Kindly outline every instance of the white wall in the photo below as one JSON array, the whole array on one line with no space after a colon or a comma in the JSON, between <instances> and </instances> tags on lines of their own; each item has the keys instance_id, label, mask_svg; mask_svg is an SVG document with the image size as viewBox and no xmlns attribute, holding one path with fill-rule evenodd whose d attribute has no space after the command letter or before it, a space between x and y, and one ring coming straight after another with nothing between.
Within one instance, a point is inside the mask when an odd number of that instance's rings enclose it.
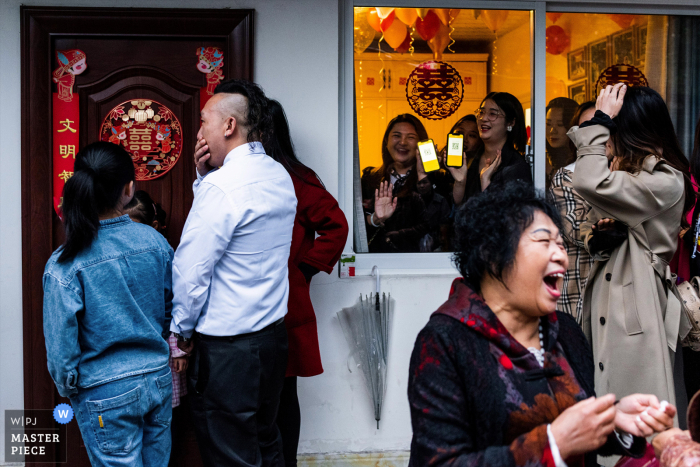
<instances>
[{"instance_id":1,"label":"white wall","mask_svg":"<svg viewBox=\"0 0 700 467\"><path fill-rule=\"evenodd\" d=\"M300 379L299 393L302 409L301 453L315 453L359 451L401 451L409 448L411 432L406 393L408 362L415 337L432 312L446 297L452 277L387 278L382 281L383 290L390 291L397 300L388 376L389 384L380 429L376 429L371 403L359 371L349 373L347 367L348 348L334 314L341 308L352 305L361 292L368 293L374 291L374 281L368 277L340 281L335 271L331 276L315 277L312 286L312 298L318 314L320 342L325 373L319 377ZM203 8L255 8L254 68L256 81L262 85L269 96L279 99L287 112L297 150L302 160L316 171L333 195L338 193L338 2L319 0L226 0L199 0L195 6ZM23 408L21 265L20 104L20 0L0 0L0 189L0 418L4 419L4 410ZM115 2L99 0L22 1L24 5L113 7ZM148 8L191 7L195 4L188 0L148 1ZM119 7L144 7L143 0L121 0ZM0 419L0 463L4 458L4 422Z\"/></svg>"}]
</instances>

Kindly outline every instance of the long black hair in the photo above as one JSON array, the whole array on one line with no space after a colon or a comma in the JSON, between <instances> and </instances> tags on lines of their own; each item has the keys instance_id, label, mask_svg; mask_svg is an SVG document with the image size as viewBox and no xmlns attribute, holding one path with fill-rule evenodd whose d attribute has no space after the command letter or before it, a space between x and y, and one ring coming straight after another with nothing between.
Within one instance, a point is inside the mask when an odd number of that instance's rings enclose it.
<instances>
[{"instance_id":1,"label":"long black hair","mask_svg":"<svg viewBox=\"0 0 700 467\"><path fill-rule=\"evenodd\" d=\"M505 92L491 92L481 102L480 107L483 106L485 101L489 99L493 100L497 105L505 114L505 119L506 123L514 121L513 127L511 131L507 132L506 146L512 147L522 155L526 154L527 134L524 113L522 105L518 99L512 94Z\"/></svg>"},{"instance_id":2,"label":"long black hair","mask_svg":"<svg viewBox=\"0 0 700 467\"><path fill-rule=\"evenodd\" d=\"M663 99L658 92L648 87L636 86L629 86L624 97L624 101L619 113L614 120L617 126L617 132L610 137L614 156L619 158L618 168L633 174L639 173L642 169L643 163L647 155L654 154L661 158L672 167L683 173L685 182L684 214L688 212L694 207L696 197L690 178L690 166L681 148L667 107ZM683 215L681 226L687 226L686 219Z\"/></svg>"},{"instance_id":3,"label":"long black hair","mask_svg":"<svg viewBox=\"0 0 700 467\"><path fill-rule=\"evenodd\" d=\"M272 137L265 140L264 147L266 154L284 166L288 173L295 175L306 182L306 180L302 172L310 169L306 166L297 158L291 137L290 130L286 114L282 106L277 100L271 99L268 104L268 110L270 114L272 126Z\"/></svg>"},{"instance_id":4,"label":"long black hair","mask_svg":"<svg viewBox=\"0 0 700 467\"><path fill-rule=\"evenodd\" d=\"M123 147L107 142L96 142L85 147L76 156L73 175L64 185L62 210L66 239L58 261L65 262L72 260L79 253L90 246L97 235L99 224L99 215L116 207L126 184L135 180L135 173L131 156Z\"/></svg>"}]
</instances>

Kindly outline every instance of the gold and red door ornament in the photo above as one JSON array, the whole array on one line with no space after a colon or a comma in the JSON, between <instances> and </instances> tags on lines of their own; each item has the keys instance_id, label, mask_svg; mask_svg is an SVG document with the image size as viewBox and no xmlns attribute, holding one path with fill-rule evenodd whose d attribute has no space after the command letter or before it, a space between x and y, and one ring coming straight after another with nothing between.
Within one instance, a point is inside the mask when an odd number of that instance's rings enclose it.
<instances>
[{"instance_id":1,"label":"gold and red door ornament","mask_svg":"<svg viewBox=\"0 0 700 467\"><path fill-rule=\"evenodd\" d=\"M131 154L135 169L137 181L147 181L163 176L178 162L182 149L182 131L180 123L172 111L164 105L153 100L139 99L125 102L112 109L103 122L100 132L100 140L122 145Z\"/></svg>"},{"instance_id":2,"label":"gold and red door ornament","mask_svg":"<svg viewBox=\"0 0 700 467\"><path fill-rule=\"evenodd\" d=\"M419 115L430 120L438 120L446 118L453 114L460 106L463 96L463 82L458 72L449 64L439 61L426 61L417 66L410 74L406 83L406 94L407 100L412 109Z\"/></svg>"},{"instance_id":3,"label":"gold and red door ornament","mask_svg":"<svg viewBox=\"0 0 700 467\"><path fill-rule=\"evenodd\" d=\"M215 47L199 47L196 53L199 60L196 68L201 72L206 74L207 83L206 87L201 88L200 93L200 110L203 109L207 101L214 95L214 91L219 82L223 80L224 76L222 71L224 55L220 49Z\"/></svg>"},{"instance_id":4,"label":"gold and red door ornament","mask_svg":"<svg viewBox=\"0 0 700 467\"><path fill-rule=\"evenodd\" d=\"M58 67L52 72L52 80L57 86L57 92L53 93L52 127L53 153L53 206L57 214L61 217L62 195L66 181L73 175L75 155L78 151L79 141L79 102L78 95L73 93L75 77L86 70L86 55L83 51L76 49L70 50L56 50L56 57Z\"/></svg>"},{"instance_id":5,"label":"gold and red door ornament","mask_svg":"<svg viewBox=\"0 0 700 467\"><path fill-rule=\"evenodd\" d=\"M648 82L641 70L634 66L626 64L616 64L605 69L600 75L596 83L594 90L594 98L599 94L602 89L609 85L614 85L621 82L629 86L648 86Z\"/></svg>"}]
</instances>

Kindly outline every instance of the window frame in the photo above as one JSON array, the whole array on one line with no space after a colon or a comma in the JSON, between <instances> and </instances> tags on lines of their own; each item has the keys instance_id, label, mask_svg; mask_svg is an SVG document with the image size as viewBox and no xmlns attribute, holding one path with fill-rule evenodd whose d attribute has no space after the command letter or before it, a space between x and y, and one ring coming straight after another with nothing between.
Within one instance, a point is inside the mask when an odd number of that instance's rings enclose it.
<instances>
[{"instance_id":1,"label":"window frame","mask_svg":"<svg viewBox=\"0 0 700 467\"><path fill-rule=\"evenodd\" d=\"M339 198L340 204L347 216L350 229L345 254L355 255L355 276L370 275L375 265L385 274L396 275L459 275L451 260L452 253L354 253L355 208L353 192L354 122L354 90L353 7L422 7L426 0L342 0L339 5ZM612 4L595 1L558 2L515 0L441 0L434 8L522 10L530 11L531 63L531 97L532 149L535 156L534 181L536 188L545 189L545 152L546 130L545 119L546 97L546 80L536 80L535 76L546 76L546 11L570 13L609 13L659 15L700 15L700 5L689 5L687 1L664 2L645 0L632 0L628 3L618 2Z\"/></svg>"}]
</instances>

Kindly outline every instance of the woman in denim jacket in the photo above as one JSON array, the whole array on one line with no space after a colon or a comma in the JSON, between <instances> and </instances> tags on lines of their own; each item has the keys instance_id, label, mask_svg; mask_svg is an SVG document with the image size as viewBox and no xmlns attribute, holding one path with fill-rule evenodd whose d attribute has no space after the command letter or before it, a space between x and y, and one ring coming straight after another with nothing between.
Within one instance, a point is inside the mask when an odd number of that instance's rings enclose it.
<instances>
[{"instance_id":1,"label":"woman in denim jacket","mask_svg":"<svg viewBox=\"0 0 700 467\"><path fill-rule=\"evenodd\" d=\"M134 195L134 168L130 156L121 146L99 141L86 147L76 156L74 176L65 184L62 210L67 241L49 258L43 278L44 298L44 330L49 371L61 396L70 398L92 466L138 465L167 466L171 446L170 429L171 417L172 377L168 366L169 348L167 341L171 317L172 299L171 275L173 251L165 239L151 227L132 222L122 209Z\"/></svg>"}]
</instances>

